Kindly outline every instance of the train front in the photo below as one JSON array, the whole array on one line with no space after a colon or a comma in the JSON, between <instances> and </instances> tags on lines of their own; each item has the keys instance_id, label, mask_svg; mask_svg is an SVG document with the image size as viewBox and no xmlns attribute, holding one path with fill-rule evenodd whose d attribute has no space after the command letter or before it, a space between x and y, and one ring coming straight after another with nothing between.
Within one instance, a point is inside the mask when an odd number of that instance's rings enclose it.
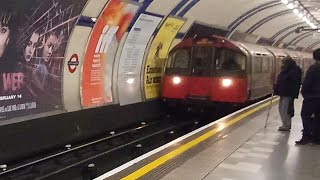
<instances>
[{"instance_id":1,"label":"train front","mask_svg":"<svg viewBox=\"0 0 320 180\"><path fill-rule=\"evenodd\" d=\"M162 99L166 102L176 104L191 104L198 103L202 104L211 103L232 103L239 104L243 103L247 100L248 92L247 60L247 56L242 52L240 48L230 41L226 39L218 37L206 38L188 39L184 40L171 50L166 64L165 73L162 86Z\"/></svg>"}]
</instances>

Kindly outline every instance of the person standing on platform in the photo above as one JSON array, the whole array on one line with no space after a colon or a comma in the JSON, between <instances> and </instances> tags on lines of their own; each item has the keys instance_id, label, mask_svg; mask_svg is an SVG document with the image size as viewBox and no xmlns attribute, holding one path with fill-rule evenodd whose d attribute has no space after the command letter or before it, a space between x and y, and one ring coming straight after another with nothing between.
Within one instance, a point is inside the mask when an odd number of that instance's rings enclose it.
<instances>
[{"instance_id":1,"label":"person standing on platform","mask_svg":"<svg viewBox=\"0 0 320 180\"><path fill-rule=\"evenodd\" d=\"M302 106L301 115L303 126L303 133L302 138L300 141L296 141L297 146L298 145L304 145L314 141L314 143L319 144L319 139L320 137L314 136L318 133L312 132L312 129L317 129L314 127L312 127L312 115L319 115L320 111L320 49L316 49L313 53L313 56L316 61L313 65L311 65L307 71L304 81L302 86L301 93L304 99L303 102ZM317 122L320 119L316 119Z\"/></svg>"},{"instance_id":2,"label":"person standing on platform","mask_svg":"<svg viewBox=\"0 0 320 180\"><path fill-rule=\"evenodd\" d=\"M302 76L302 72L299 66L297 66L295 61L290 57L287 57L283 59L282 64L281 71L277 78L277 81L274 88L274 94L280 96L279 108L279 112L282 122L282 126L277 130L282 131L290 131L291 129L291 117L293 117L289 114L290 102L291 104L296 97L298 99L301 82Z\"/></svg>"}]
</instances>

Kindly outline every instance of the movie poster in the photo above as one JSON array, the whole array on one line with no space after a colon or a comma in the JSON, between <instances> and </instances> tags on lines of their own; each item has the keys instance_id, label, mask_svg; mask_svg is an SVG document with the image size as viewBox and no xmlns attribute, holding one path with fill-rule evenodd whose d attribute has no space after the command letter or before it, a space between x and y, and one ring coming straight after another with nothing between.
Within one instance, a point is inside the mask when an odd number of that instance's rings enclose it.
<instances>
[{"instance_id":1,"label":"movie poster","mask_svg":"<svg viewBox=\"0 0 320 180\"><path fill-rule=\"evenodd\" d=\"M161 79L165 61L168 55L168 52L171 44L174 39L181 28L185 24L185 20L178 18L168 17L163 24L160 29L153 41L150 48L147 58L144 73L144 77L145 95L146 99L153 99L159 97L160 93L160 89Z\"/></svg>"},{"instance_id":2,"label":"movie poster","mask_svg":"<svg viewBox=\"0 0 320 180\"><path fill-rule=\"evenodd\" d=\"M0 98L0 120L62 109L62 95L61 88L62 84L61 80L63 68L63 63L65 51L69 36L87 0L23 0L19 1L5 0L1 0L0 3Z\"/></svg>"},{"instance_id":3,"label":"movie poster","mask_svg":"<svg viewBox=\"0 0 320 180\"><path fill-rule=\"evenodd\" d=\"M143 63L144 55L148 43L150 39L162 19L163 18L145 14L140 14L128 35L121 54L119 67L118 74L118 89L120 105L124 105L142 102L141 83L141 68Z\"/></svg>"},{"instance_id":4,"label":"movie poster","mask_svg":"<svg viewBox=\"0 0 320 180\"><path fill-rule=\"evenodd\" d=\"M117 49L122 37L126 31L132 20L139 8L138 3L128 3L127 1L115 0L111 0L100 16L93 29L86 52L82 72L82 85L81 90L82 106L86 108L100 106L113 102L112 87L112 71Z\"/></svg>"}]
</instances>

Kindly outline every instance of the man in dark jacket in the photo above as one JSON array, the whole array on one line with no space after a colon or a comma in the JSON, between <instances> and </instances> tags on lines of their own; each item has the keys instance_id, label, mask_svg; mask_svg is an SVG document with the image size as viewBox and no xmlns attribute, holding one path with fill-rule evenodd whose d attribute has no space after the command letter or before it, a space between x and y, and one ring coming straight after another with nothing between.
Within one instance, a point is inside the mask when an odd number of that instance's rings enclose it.
<instances>
[{"instance_id":1,"label":"man in dark jacket","mask_svg":"<svg viewBox=\"0 0 320 180\"><path fill-rule=\"evenodd\" d=\"M301 116L303 124L303 135L301 140L296 142L297 145L303 145L307 144L313 140L314 140L315 143L319 144L319 137L314 136L315 133L312 133L312 115L319 115L320 111L320 56L320 49L318 49L313 52L313 56L316 61L313 65L311 65L307 71L302 87L301 93L304 98L304 99L301 112Z\"/></svg>"},{"instance_id":2,"label":"man in dark jacket","mask_svg":"<svg viewBox=\"0 0 320 180\"><path fill-rule=\"evenodd\" d=\"M291 127L291 117L292 117L289 113L290 104L292 103L295 98L298 98L300 86L301 84L302 72L299 66L297 66L295 61L291 58L287 57L283 59L282 71L281 69L281 71L277 78L277 80L274 91L274 94L280 96L279 109L280 116L282 121L282 126L277 130L282 131L290 131Z\"/></svg>"}]
</instances>

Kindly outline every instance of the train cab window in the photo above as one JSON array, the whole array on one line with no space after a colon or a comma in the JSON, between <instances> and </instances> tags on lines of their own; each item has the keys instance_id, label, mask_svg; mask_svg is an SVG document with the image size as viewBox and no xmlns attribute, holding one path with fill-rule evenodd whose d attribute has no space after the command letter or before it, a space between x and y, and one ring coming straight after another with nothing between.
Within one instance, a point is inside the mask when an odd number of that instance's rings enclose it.
<instances>
[{"instance_id":1,"label":"train cab window","mask_svg":"<svg viewBox=\"0 0 320 180\"><path fill-rule=\"evenodd\" d=\"M216 68L217 70L228 71L234 71L245 70L246 64L246 57L242 54L233 50L225 49L220 49L219 53L217 53L216 58Z\"/></svg>"},{"instance_id":2,"label":"train cab window","mask_svg":"<svg viewBox=\"0 0 320 180\"><path fill-rule=\"evenodd\" d=\"M172 67L175 68L188 68L190 60L190 54L189 50L185 49L181 49L179 50L178 50L173 54L172 59L173 63L172 61Z\"/></svg>"},{"instance_id":3,"label":"train cab window","mask_svg":"<svg viewBox=\"0 0 320 180\"><path fill-rule=\"evenodd\" d=\"M194 75L201 76L210 76L211 68L210 70L212 60L213 48L211 47L203 47L199 46L201 47L194 47L192 61L192 72Z\"/></svg>"},{"instance_id":4,"label":"train cab window","mask_svg":"<svg viewBox=\"0 0 320 180\"><path fill-rule=\"evenodd\" d=\"M178 49L170 53L169 56L166 67L166 73L171 74L187 74L189 70L189 66L191 58L191 49L184 48L186 49Z\"/></svg>"}]
</instances>

